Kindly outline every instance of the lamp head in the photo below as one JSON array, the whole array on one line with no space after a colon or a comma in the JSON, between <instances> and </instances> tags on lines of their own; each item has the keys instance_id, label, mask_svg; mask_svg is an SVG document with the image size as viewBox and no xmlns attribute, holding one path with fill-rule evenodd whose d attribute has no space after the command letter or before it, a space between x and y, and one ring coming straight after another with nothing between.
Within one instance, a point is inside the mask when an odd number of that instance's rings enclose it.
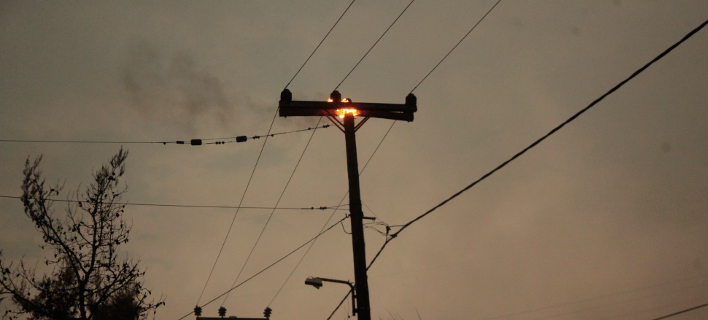
<instances>
[{"instance_id":1,"label":"lamp head","mask_svg":"<svg viewBox=\"0 0 708 320\"><path fill-rule=\"evenodd\" d=\"M311 285L318 289L321 287L322 287L323 284L321 279L317 277L308 277L305 282L306 285Z\"/></svg>"}]
</instances>

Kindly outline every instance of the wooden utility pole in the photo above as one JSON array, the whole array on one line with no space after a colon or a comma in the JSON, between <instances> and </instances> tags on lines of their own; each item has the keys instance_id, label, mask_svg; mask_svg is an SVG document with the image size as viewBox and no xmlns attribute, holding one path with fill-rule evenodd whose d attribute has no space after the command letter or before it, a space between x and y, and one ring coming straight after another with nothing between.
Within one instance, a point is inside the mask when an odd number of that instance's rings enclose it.
<instances>
[{"instance_id":1,"label":"wooden utility pole","mask_svg":"<svg viewBox=\"0 0 708 320\"><path fill-rule=\"evenodd\" d=\"M417 103L416 98L412 93L407 96L404 104L362 103L355 103L348 99L341 99L341 94L336 90L331 93L329 101L292 101L292 93L286 89L280 94L279 111L281 117L296 116L325 116L345 134L349 188L349 198L350 214L357 306L358 320L371 320L371 315L368 285L366 251L363 227L363 214L360 193L359 174L355 132L370 118L381 118L395 120L413 121L413 113L417 111ZM364 117L359 123L355 124L356 116Z\"/></svg>"}]
</instances>

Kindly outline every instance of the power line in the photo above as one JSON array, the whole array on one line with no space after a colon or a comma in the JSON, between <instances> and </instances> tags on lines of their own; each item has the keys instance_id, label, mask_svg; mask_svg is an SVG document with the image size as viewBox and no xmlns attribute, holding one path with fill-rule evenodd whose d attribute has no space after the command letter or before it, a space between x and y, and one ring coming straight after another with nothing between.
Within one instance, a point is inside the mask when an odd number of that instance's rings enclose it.
<instances>
[{"instance_id":1,"label":"power line","mask_svg":"<svg viewBox=\"0 0 708 320\"><path fill-rule=\"evenodd\" d=\"M242 204L254 175L267 142L275 120L278 113L278 107L275 112L268 130L268 135L265 136L265 139L255 163L251 174L244 190L238 206L240 207ZM240 209L237 208L224 240L220 248L214 263L208 276L203 289L200 295L196 304L198 305L208 284L211 277L222 252L226 242L229 236L237 216Z\"/></svg>"},{"instance_id":2,"label":"power line","mask_svg":"<svg viewBox=\"0 0 708 320\"><path fill-rule=\"evenodd\" d=\"M384 32L364 55L337 86L335 90L341 85L356 68L383 37L388 31L398 20L408 8L415 0L412 0L404 9L388 28ZM272 299L268 305L272 304L299 266L304 259L307 255L314 244L315 241L313 241L281 286ZM369 163L385 139L395 123L395 120L391 125L382 139L377 146L374 151L365 164L359 174L361 174ZM323 227L324 228L331 219L336 212L339 207L335 207L332 213L328 219ZM340 19L353 3L353 0L339 19ZM345 194L340 202L340 205L344 200L348 192ZM339 21L339 20L336 21L335 26ZM320 43L320 45L324 40L324 38ZM291 83L289 82L286 88ZM318 49L316 47L315 51ZM310 57L313 55L311 53ZM298 69L298 74L300 71Z\"/></svg>"},{"instance_id":3,"label":"power line","mask_svg":"<svg viewBox=\"0 0 708 320\"><path fill-rule=\"evenodd\" d=\"M164 207L191 208L225 209L248 209L271 210L325 210L332 209L340 206L296 207L278 207L250 206L236 206L214 205L194 205L172 204L141 203L131 202L121 202L119 203L113 203L117 205L132 206ZM62 199L45 199L49 201L71 203L80 203L85 201ZM23 198L19 196L14 196L0 195L0 198L19 199Z\"/></svg>"},{"instance_id":4,"label":"power line","mask_svg":"<svg viewBox=\"0 0 708 320\"><path fill-rule=\"evenodd\" d=\"M272 304L294 273L315 244L316 239L307 249L293 269L283 283L279 289L268 304L269 307ZM396 121L393 121L391 125L385 134L360 171L358 175L362 174L372 159L381 145L388 135ZM347 191L343 196L340 201L338 206L333 207L333 212L323 226L320 232L324 229L332 218L346 198L349 192Z\"/></svg>"},{"instance_id":5,"label":"power line","mask_svg":"<svg viewBox=\"0 0 708 320\"><path fill-rule=\"evenodd\" d=\"M268 304L269 307L278 296L284 287L288 282L294 273L315 244L316 240L312 242L295 266L271 300ZM338 208L334 208L333 212L323 226L320 232L322 232L334 215L337 212ZM341 204L346 197L348 193L347 191L340 201ZM341 220L337 224L341 223L347 216Z\"/></svg>"},{"instance_id":6,"label":"power line","mask_svg":"<svg viewBox=\"0 0 708 320\"><path fill-rule=\"evenodd\" d=\"M707 274L702 274L675 280L660 283L652 285L639 287L628 290L621 291L597 296L573 301L568 301L556 304L510 313L484 318L479 320L494 320L516 316L546 310L553 309L586 302L595 301L611 297L615 297L637 292L663 287L681 282L692 281L696 280L698 278L706 277ZM557 314L550 317L556 317L581 312L587 310L596 309L601 307L605 307L608 305L603 305L575 311L563 314ZM659 295L660 294L655 294L636 299L616 302L613 304L625 303ZM683 290L702 286L700 285L690 287L680 288L671 291Z\"/></svg>"},{"instance_id":7,"label":"power line","mask_svg":"<svg viewBox=\"0 0 708 320\"><path fill-rule=\"evenodd\" d=\"M586 107L582 109L565 121L537 140L492 170L437 205L405 224L396 232L390 235L369 264L368 270L374 263L390 241L396 238L401 232L414 223L446 204L450 201L476 185L525 153L529 150L534 147L591 108L645 70L654 63L662 58L696 33L708 24L707 20L690 32L677 42L668 48L649 62L612 88L607 92L595 100ZM333 311L333 315L338 310L339 306Z\"/></svg>"},{"instance_id":8,"label":"power line","mask_svg":"<svg viewBox=\"0 0 708 320\"><path fill-rule=\"evenodd\" d=\"M318 45L313 51L296 73L291 79L285 87L286 89L295 78L310 59L346 13L353 4L355 0L352 1ZM227 239L233 225L233 221L235 221L236 216L238 213L238 208L235 214L226 236L223 242L216 260L211 270L207 280L198 300L197 305L198 305L201 298L217 263ZM265 140L260 152L252 173L249 179L248 183L241 199L241 203L242 203L251 181L259 160L261 156L274 122L277 115L278 110L277 108L274 115Z\"/></svg>"},{"instance_id":9,"label":"power line","mask_svg":"<svg viewBox=\"0 0 708 320\"><path fill-rule=\"evenodd\" d=\"M650 320L660 320L665 319L684 313L691 311L708 306L708 303L707 303L705 304L704 304L687 309L677 312L667 315L652 319Z\"/></svg>"},{"instance_id":10,"label":"power line","mask_svg":"<svg viewBox=\"0 0 708 320\"><path fill-rule=\"evenodd\" d=\"M405 12L415 0L411 0L411 1L398 16L392 23L369 49L364 55L349 72L340 83L336 86L334 90L337 90L338 88L348 77L357 67L377 44L391 28Z\"/></svg>"},{"instance_id":11,"label":"power line","mask_svg":"<svg viewBox=\"0 0 708 320\"><path fill-rule=\"evenodd\" d=\"M352 1L342 14L331 28L317 46L303 64L298 70L285 87L285 89L286 89L300 72L314 54L339 22L353 4L356 0L352 0Z\"/></svg>"},{"instance_id":12,"label":"power line","mask_svg":"<svg viewBox=\"0 0 708 320\"><path fill-rule=\"evenodd\" d=\"M411 91L410 93L411 93L426 79L452 52L452 51L456 49L463 40L473 31L490 12L502 1L498 0L484 16L465 34L462 38L433 68Z\"/></svg>"},{"instance_id":13,"label":"power line","mask_svg":"<svg viewBox=\"0 0 708 320\"><path fill-rule=\"evenodd\" d=\"M209 301L199 307L204 307L210 304L225 295L251 280L285 259L308 244L314 241L340 223L348 217L346 217L333 224L328 228L322 231L314 237L293 250L284 256L272 263L263 269L237 285L230 288L230 289ZM181 320L194 313L192 311L177 320Z\"/></svg>"},{"instance_id":14,"label":"power line","mask_svg":"<svg viewBox=\"0 0 708 320\"><path fill-rule=\"evenodd\" d=\"M491 171L439 204L407 223L399 230L393 234L394 237L412 224L421 219L474 186L505 166L537 145L588 110L638 75L654 63L662 58L705 26L708 22L708 19L705 22L689 33L676 43L670 47L615 86L581 110L524 149L519 152L512 157L501 164Z\"/></svg>"},{"instance_id":15,"label":"power line","mask_svg":"<svg viewBox=\"0 0 708 320\"><path fill-rule=\"evenodd\" d=\"M286 89L295 78L300 72L328 36L353 4L355 0L352 1L318 45L313 51L296 73L286 85L285 87ZM277 108L274 115L268 131L268 135L266 135L266 139L261 149L257 160L252 173L248 181L247 185L240 202L239 207L241 204L245 196L249 186L252 179L261 156L274 122L277 115L278 110ZM198 305L205 290L211 276L218 261L229 234L231 230L237 214L238 214L238 208L233 219L223 243L220 249L214 264L210 272L204 287L199 297L197 304Z\"/></svg>"},{"instance_id":16,"label":"power line","mask_svg":"<svg viewBox=\"0 0 708 320\"><path fill-rule=\"evenodd\" d=\"M275 210L272 210L252 248L243 264L234 281L232 287L237 282L242 272L250 259L258 244L270 221L274 214ZM277 207L285 193L301 161L304 156L313 137L316 132L316 130L312 132L312 133L292 172L281 193L274 207ZM230 294L227 294L222 302L222 306L224 305ZM316 125L317 128L322 119L322 117L320 117Z\"/></svg>"},{"instance_id":17,"label":"power line","mask_svg":"<svg viewBox=\"0 0 708 320\"><path fill-rule=\"evenodd\" d=\"M273 137L278 135L282 135L320 129L328 128L331 125L325 125L321 126L316 126L313 128L302 129L275 133L269 133L265 135L242 136L238 136L218 138L196 139L187 140L165 141L111 141L89 140L32 140L10 139L0 139L0 142L11 143L62 143L85 144L156 144L201 145L213 144L218 145L229 143L238 143L247 141L249 139L255 140L264 137Z\"/></svg>"}]
</instances>

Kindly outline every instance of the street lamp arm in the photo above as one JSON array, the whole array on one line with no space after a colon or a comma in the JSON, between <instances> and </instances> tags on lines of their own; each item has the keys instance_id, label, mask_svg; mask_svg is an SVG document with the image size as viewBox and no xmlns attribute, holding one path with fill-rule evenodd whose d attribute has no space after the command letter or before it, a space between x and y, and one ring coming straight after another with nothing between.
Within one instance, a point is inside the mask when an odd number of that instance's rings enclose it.
<instances>
[{"instance_id":1,"label":"street lamp arm","mask_svg":"<svg viewBox=\"0 0 708 320\"><path fill-rule=\"evenodd\" d=\"M336 283L340 283L349 285L352 289L354 289L354 285L352 282L348 281L334 279L322 278L320 277L319 279L323 281Z\"/></svg>"},{"instance_id":2,"label":"street lamp arm","mask_svg":"<svg viewBox=\"0 0 708 320\"><path fill-rule=\"evenodd\" d=\"M311 277L306 279L305 284L313 286L318 289L322 286L322 282L330 282L337 283L346 284L350 286L350 290L352 297L352 312L355 316L357 313L356 298L357 300L356 291L356 287L352 282L348 281L333 279L317 277Z\"/></svg>"}]
</instances>

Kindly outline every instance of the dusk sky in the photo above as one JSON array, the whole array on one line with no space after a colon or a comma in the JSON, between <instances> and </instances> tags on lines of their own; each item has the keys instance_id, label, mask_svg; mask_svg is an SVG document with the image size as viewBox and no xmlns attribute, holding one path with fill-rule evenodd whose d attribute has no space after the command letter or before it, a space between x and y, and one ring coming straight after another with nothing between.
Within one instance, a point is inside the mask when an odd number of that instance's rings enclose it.
<instances>
[{"instance_id":1,"label":"dusk sky","mask_svg":"<svg viewBox=\"0 0 708 320\"><path fill-rule=\"evenodd\" d=\"M494 175L408 228L390 243L368 272L373 319L572 319L651 319L708 302L708 30L702 30L596 106ZM4 1L0 1L0 140L168 141L266 135L283 89L352 1ZM496 167L593 101L708 19L708 0L525 1L503 0L415 91L419 107L413 122L396 122L360 177L364 214L394 226L408 222ZM241 209L203 296L199 299L236 209L127 206L125 216L134 226L122 252L146 269L145 284L156 298L166 298L155 319L177 320L230 288L270 215L270 210ZM343 96L359 102L403 103L406 96L497 0L420 0L415 1L339 88ZM263 144L262 139L220 145L122 144L128 150L125 202L158 204L238 206ZM272 319L326 319L349 290L346 285L327 283L319 290L303 283L310 276L354 281L349 220L322 235L287 282L306 247L204 308L204 316L215 316L222 303L229 316L260 317L267 306L273 309ZM307 144L312 139L278 207L336 206L348 190L343 134L334 127L269 137L242 205L274 207ZM324 100L411 0L357 0L289 86L295 100ZM120 149L120 144L0 142L0 196L19 196L25 159L43 155L42 168L48 182L65 184L62 200L91 182L91 174ZM345 217L346 207L342 210L276 210L237 283L245 280L318 234L319 230ZM42 239L17 199L0 198L0 249L7 260L43 263ZM359 163L362 168L393 123L389 120L370 119L357 133ZM272 133L314 128L320 118L275 118ZM386 238L370 227L365 232L369 262ZM686 320L708 319L708 307L671 318ZM332 319L346 319L352 310L348 299ZM54 209L61 214L67 204L55 202Z\"/></svg>"}]
</instances>

